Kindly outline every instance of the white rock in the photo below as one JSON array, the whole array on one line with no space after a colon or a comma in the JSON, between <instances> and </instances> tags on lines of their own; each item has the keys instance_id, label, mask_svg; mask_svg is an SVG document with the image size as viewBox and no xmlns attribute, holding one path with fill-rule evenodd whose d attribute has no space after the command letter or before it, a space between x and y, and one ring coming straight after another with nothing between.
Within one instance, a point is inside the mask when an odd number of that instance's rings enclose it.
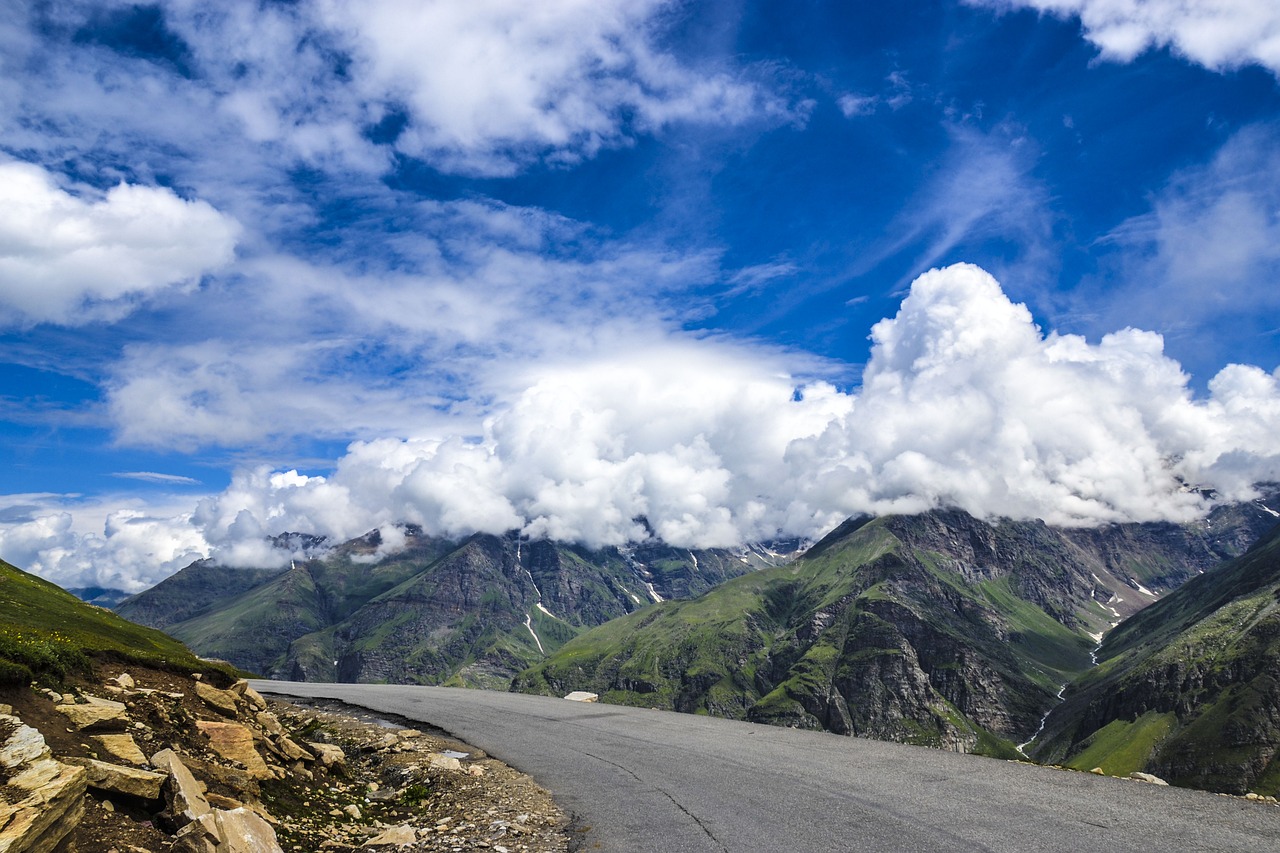
<instances>
[{"instance_id":1,"label":"white rock","mask_svg":"<svg viewBox=\"0 0 1280 853\"><path fill-rule=\"evenodd\" d=\"M581 702L598 702L599 698L598 694L586 691L574 691L563 697L567 700Z\"/></svg>"}]
</instances>

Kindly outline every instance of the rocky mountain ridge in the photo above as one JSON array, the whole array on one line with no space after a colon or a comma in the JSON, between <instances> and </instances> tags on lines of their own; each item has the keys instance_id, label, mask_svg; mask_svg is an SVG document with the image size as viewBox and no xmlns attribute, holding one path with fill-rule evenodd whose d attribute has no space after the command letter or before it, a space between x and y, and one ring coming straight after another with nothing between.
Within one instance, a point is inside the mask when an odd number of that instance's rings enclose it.
<instances>
[{"instance_id":1,"label":"rocky mountain ridge","mask_svg":"<svg viewBox=\"0 0 1280 853\"><path fill-rule=\"evenodd\" d=\"M1210 569L1275 523L1272 507L1232 504L1194 525L1113 525L1095 530L1060 530L1038 522L982 521L955 510L877 519L851 519L788 566L734 579L692 601L662 604L586 632L516 679L514 689L563 695L570 690L592 690L606 701L653 706L1016 757L1017 744L1032 737L1063 686L1093 666L1091 654L1104 631L1189 578Z\"/></svg>"},{"instance_id":2,"label":"rocky mountain ridge","mask_svg":"<svg viewBox=\"0 0 1280 853\"><path fill-rule=\"evenodd\" d=\"M458 542L427 536L418 528L406 527L403 547L387 554L377 531L335 547L323 557L293 561L287 570L235 569L200 561L116 608L125 617L166 630L205 655L231 661L249 671L297 680L392 681L507 687L513 675L585 629L654 602L701 593L727 578L788 560L807 543L788 541L734 549L686 550L651 542L621 548L591 549L562 543L478 534Z\"/></svg>"},{"instance_id":3,"label":"rocky mountain ridge","mask_svg":"<svg viewBox=\"0 0 1280 853\"><path fill-rule=\"evenodd\" d=\"M1150 772L1177 784L1235 793L1280 794L1280 526L1242 556L1191 581L1160 602L1120 625L1097 650L1099 665L1066 690L1063 702L1049 714L1030 753L1038 759L1088 769L1097 766L1110 773Z\"/></svg>"}]
</instances>

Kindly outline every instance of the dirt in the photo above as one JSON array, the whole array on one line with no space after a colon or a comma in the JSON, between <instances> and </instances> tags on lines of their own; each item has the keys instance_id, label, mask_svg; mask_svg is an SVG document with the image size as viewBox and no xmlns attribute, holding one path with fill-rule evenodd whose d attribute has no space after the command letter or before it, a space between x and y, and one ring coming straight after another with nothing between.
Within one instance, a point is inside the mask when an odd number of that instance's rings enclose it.
<instances>
[{"instance_id":1,"label":"dirt","mask_svg":"<svg viewBox=\"0 0 1280 853\"><path fill-rule=\"evenodd\" d=\"M269 764L275 764L283 778L253 780L242 767L215 754L195 721L228 719L197 697L192 679L164 672L128 667L137 689L122 690L110 681L127 669L116 664L97 667L91 680L0 691L0 704L11 704L17 717L43 734L55 757L95 757L116 763L89 734L73 732L47 693L94 695L126 703L130 732L146 756L171 747L204 786L212 807L230 809L245 805L271 822L282 850L292 853L347 853L361 848L396 852L493 850L499 853L556 853L568 850L574 833L566 815L531 778L442 733L413 730L403 720L389 720L332 703L297 705L271 699L268 708L295 744L327 744L341 748L344 760L327 768L319 758L286 762L267 741L280 742L257 728L258 750ZM173 850L172 825L161 801L140 800L89 790L84 819L65 848L83 853L150 853ZM244 707L237 721L254 726L254 710ZM396 839L406 844L372 846L380 837Z\"/></svg>"}]
</instances>

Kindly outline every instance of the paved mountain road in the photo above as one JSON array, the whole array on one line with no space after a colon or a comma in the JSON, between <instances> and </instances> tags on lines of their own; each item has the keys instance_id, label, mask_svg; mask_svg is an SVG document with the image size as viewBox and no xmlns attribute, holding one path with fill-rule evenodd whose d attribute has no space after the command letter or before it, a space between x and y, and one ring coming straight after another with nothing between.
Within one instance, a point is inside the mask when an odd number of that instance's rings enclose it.
<instances>
[{"instance_id":1,"label":"paved mountain road","mask_svg":"<svg viewBox=\"0 0 1280 853\"><path fill-rule=\"evenodd\" d=\"M881 851L1280 850L1280 807L1197 792L900 745L664 712L486 691L390 685L321 684L255 681L252 686L263 693L333 699L436 726L531 775L588 827L582 850L699 853L703 851Z\"/></svg>"}]
</instances>

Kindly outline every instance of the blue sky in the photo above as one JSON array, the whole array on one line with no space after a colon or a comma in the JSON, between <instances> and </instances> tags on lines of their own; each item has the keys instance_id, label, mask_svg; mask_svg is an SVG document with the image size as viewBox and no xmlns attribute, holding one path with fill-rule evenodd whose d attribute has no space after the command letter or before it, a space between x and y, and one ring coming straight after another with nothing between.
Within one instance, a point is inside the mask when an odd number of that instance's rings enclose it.
<instances>
[{"instance_id":1,"label":"blue sky","mask_svg":"<svg viewBox=\"0 0 1280 853\"><path fill-rule=\"evenodd\" d=\"M639 517L678 546L721 545L780 534L815 535L852 512L914 511L938 505L1073 524L1195 516L1206 508L1187 483L1246 498L1253 482L1280 477L1274 434L1280 423L1280 12L1269 1L980 0L912 3L408 2L193 3L23 3L0 27L0 329L4 354L0 382L0 556L59 581L141 588L203 555L246 564L279 561L262 537L294 529L342 538L407 520L444 534L513 529L606 545L644 534Z\"/></svg>"}]
</instances>

